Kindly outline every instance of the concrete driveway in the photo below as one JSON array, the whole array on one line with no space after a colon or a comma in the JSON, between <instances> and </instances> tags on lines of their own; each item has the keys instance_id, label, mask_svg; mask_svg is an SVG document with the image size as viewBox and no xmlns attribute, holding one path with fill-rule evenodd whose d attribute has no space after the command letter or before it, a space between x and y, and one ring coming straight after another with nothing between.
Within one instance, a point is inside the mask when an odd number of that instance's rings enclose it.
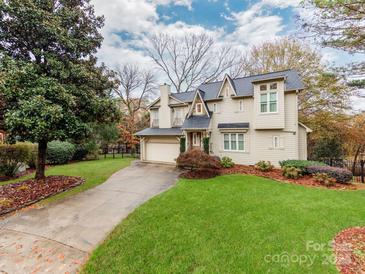
<instances>
[{"instance_id":1,"label":"concrete driveway","mask_svg":"<svg viewBox=\"0 0 365 274\"><path fill-rule=\"evenodd\" d=\"M72 197L38 208L23 211L0 221L0 273L75 273L86 259L88 255L108 234L118 223L142 203L172 186L176 182L178 174L174 167L133 162L131 166L123 169L114 174L103 184Z\"/></svg>"}]
</instances>

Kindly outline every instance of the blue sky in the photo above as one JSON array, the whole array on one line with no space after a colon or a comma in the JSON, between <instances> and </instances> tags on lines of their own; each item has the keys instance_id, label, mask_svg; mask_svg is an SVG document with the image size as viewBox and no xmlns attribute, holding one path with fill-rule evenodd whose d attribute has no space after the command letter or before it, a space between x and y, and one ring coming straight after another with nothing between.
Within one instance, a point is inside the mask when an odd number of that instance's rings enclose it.
<instances>
[{"instance_id":1,"label":"blue sky","mask_svg":"<svg viewBox=\"0 0 365 274\"><path fill-rule=\"evenodd\" d=\"M114 68L126 63L133 63L150 69L153 65L146 53L145 48L148 43L148 35L162 33L177 35L182 35L186 33L206 33L213 37L216 42L234 47L244 52L251 46L285 36L293 36L300 30L297 15L310 19L311 13L300 8L299 4L301 0L107 0L92 0L97 14L105 16L105 26L102 31L104 38L104 42L98 53L99 60ZM353 56L341 51L327 48L322 48L312 43L312 47L317 48L323 54L323 63L338 65L345 65L349 62L364 59L363 55L357 55ZM360 106L365 106L365 102L360 101Z\"/></svg>"}]
</instances>

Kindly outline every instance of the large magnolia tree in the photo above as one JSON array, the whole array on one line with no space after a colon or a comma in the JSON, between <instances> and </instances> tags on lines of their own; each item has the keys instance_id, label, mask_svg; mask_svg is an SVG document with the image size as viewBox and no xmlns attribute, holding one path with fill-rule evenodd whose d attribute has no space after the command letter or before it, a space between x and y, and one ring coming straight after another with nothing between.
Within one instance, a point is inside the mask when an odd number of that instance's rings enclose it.
<instances>
[{"instance_id":1,"label":"large magnolia tree","mask_svg":"<svg viewBox=\"0 0 365 274\"><path fill-rule=\"evenodd\" d=\"M1 75L5 76L0 88L6 99L5 120L6 130L12 139L25 140L38 143L38 162L36 174L36 179L44 178L47 143L55 139L82 138L89 132L89 124L96 121L105 122L112 120L117 112L113 102L110 98L110 92L114 83L109 80L111 74L104 66L98 67L94 55L101 44L102 40L99 30L103 25L103 18L95 16L93 7L88 0L63 1L59 0L6 0L0 2L0 25Z\"/></svg>"}]
</instances>

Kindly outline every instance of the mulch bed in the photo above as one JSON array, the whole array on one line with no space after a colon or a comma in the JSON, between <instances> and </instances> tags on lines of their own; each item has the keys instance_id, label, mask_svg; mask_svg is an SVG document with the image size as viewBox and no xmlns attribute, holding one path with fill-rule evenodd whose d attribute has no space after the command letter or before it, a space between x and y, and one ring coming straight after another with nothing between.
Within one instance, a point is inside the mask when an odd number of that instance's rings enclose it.
<instances>
[{"instance_id":1,"label":"mulch bed","mask_svg":"<svg viewBox=\"0 0 365 274\"><path fill-rule=\"evenodd\" d=\"M181 179L182 178L189 179L206 179L215 177L221 174L220 170L217 170L211 169L209 170L202 170L190 171L186 171L180 174Z\"/></svg>"},{"instance_id":2,"label":"mulch bed","mask_svg":"<svg viewBox=\"0 0 365 274\"><path fill-rule=\"evenodd\" d=\"M236 174L243 174L254 175L267 178L272 179L283 182L288 183L313 187L319 187L332 189L351 190L355 190L361 188L357 185L351 184L343 184L337 183L333 186L325 186L318 182L313 177L309 175L303 176L297 179L289 179L282 175L281 169L274 169L270 171L263 172L255 168L255 166L240 165L236 164L231 168L223 168L219 170L203 170L191 171L183 172L180 176L181 178L192 179L205 179L214 177L219 175Z\"/></svg>"},{"instance_id":3,"label":"mulch bed","mask_svg":"<svg viewBox=\"0 0 365 274\"><path fill-rule=\"evenodd\" d=\"M297 179L289 179L282 175L281 169L273 169L272 171L268 171L264 172L259 170L254 167L256 166L235 165L234 167L221 170L221 174L246 174L259 176L284 182L313 187L322 187L332 189L355 190L359 188L355 185L351 184L343 184L337 183L333 186L328 187L323 185L314 179L312 176L308 175L302 176Z\"/></svg>"},{"instance_id":4,"label":"mulch bed","mask_svg":"<svg viewBox=\"0 0 365 274\"><path fill-rule=\"evenodd\" d=\"M30 205L48 197L62 192L79 185L85 182L84 178L79 177L65 176L47 176L44 180L40 180L30 179L20 182L5 185L0 187L0 215L2 215L10 212L24 207Z\"/></svg>"},{"instance_id":5,"label":"mulch bed","mask_svg":"<svg viewBox=\"0 0 365 274\"><path fill-rule=\"evenodd\" d=\"M336 235L333 246L336 257L336 264L339 271L343 274L352 274L365 273L365 227L356 227L352 228L349 228L343 231Z\"/></svg>"}]
</instances>

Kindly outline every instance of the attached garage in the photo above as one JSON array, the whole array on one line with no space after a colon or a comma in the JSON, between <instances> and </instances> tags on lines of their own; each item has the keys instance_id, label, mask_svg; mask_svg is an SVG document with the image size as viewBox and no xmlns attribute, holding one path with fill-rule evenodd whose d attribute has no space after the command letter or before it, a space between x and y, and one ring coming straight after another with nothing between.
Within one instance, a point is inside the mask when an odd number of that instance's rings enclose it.
<instances>
[{"instance_id":1,"label":"attached garage","mask_svg":"<svg viewBox=\"0 0 365 274\"><path fill-rule=\"evenodd\" d=\"M179 143L177 137L168 137L164 138L160 137L152 137L147 139L145 143L146 151L145 157L146 161L157 162L175 163L175 161L179 154Z\"/></svg>"},{"instance_id":2,"label":"attached garage","mask_svg":"<svg viewBox=\"0 0 365 274\"><path fill-rule=\"evenodd\" d=\"M181 128L148 128L135 134L141 138L141 161L142 161L171 164L175 164L180 151L180 143L179 139L182 135L182 131Z\"/></svg>"}]
</instances>

